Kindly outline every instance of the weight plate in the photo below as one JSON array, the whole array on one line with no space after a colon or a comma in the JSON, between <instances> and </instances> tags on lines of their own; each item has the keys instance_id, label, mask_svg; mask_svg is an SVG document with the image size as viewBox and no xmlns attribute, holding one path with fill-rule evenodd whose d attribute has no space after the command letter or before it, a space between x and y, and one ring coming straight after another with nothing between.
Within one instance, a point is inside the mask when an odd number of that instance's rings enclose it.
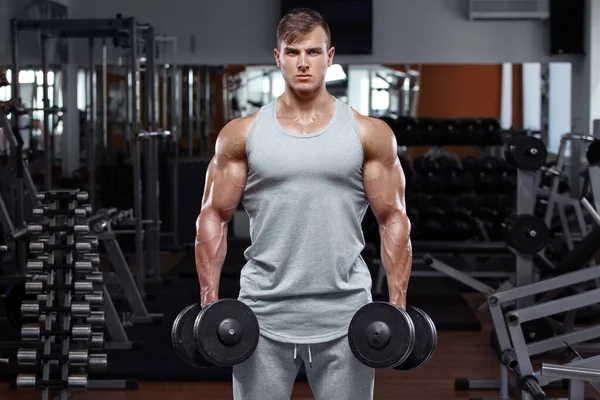
<instances>
[{"instance_id":1,"label":"weight plate","mask_svg":"<svg viewBox=\"0 0 600 400\"><path fill-rule=\"evenodd\" d=\"M194 337L200 353L205 359L218 366L232 366L241 363L249 358L254 352L258 344L260 331L257 318L251 309L243 302L233 299L222 299L207 306L198 315L194 324Z\"/></svg>"},{"instance_id":2,"label":"weight plate","mask_svg":"<svg viewBox=\"0 0 600 400\"><path fill-rule=\"evenodd\" d=\"M192 366L197 367L210 367L211 363L204 359L198 351L196 342L194 336L194 324L197 316L201 310L200 303L196 303L187 307L180 312L173 323L172 332L172 344L177 354L183 361Z\"/></svg>"},{"instance_id":3,"label":"weight plate","mask_svg":"<svg viewBox=\"0 0 600 400\"><path fill-rule=\"evenodd\" d=\"M505 242L519 252L525 254L535 254L544 248L548 241L549 237L549 231L545 223L540 219L533 215L525 214L517 215L513 214L504 221L502 225L502 229Z\"/></svg>"},{"instance_id":4,"label":"weight plate","mask_svg":"<svg viewBox=\"0 0 600 400\"><path fill-rule=\"evenodd\" d=\"M505 151L505 159L513 167L526 171L537 171L546 162L547 154L547 149L542 140L529 136L520 136L511 139L507 144Z\"/></svg>"},{"instance_id":5,"label":"weight plate","mask_svg":"<svg viewBox=\"0 0 600 400\"><path fill-rule=\"evenodd\" d=\"M415 307L407 306L407 312L410 317L415 329L415 342L413 348L408 357L405 361L395 367L396 370L411 370L418 369L425 365L433 356L437 347L437 330L433 321L425 312Z\"/></svg>"},{"instance_id":6,"label":"weight plate","mask_svg":"<svg viewBox=\"0 0 600 400\"><path fill-rule=\"evenodd\" d=\"M587 150L586 155L587 160L590 165L595 166L600 165L600 140L597 139L589 145Z\"/></svg>"},{"instance_id":7,"label":"weight plate","mask_svg":"<svg viewBox=\"0 0 600 400\"><path fill-rule=\"evenodd\" d=\"M348 337L350 348L356 358L363 364L373 368L386 368L393 367L405 361L414 347L415 339L415 328L407 312L399 307L386 302L372 302L360 308L353 317L349 326Z\"/></svg>"}]
</instances>

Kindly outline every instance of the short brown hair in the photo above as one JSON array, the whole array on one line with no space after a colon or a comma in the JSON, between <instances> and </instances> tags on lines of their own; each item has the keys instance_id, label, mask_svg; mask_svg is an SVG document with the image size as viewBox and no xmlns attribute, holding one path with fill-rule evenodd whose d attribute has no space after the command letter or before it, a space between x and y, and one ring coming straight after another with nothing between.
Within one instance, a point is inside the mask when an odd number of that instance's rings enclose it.
<instances>
[{"instance_id":1,"label":"short brown hair","mask_svg":"<svg viewBox=\"0 0 600 400\"><path fill-rule=\"evenodd\" d=\"M279 47L283 41L290 43L294 43L311 32L317 27L319 26L323 28L327 36L327 47L329 48L331 44L331 36L330 29L328 24L319 12L306 8L295 8L284 15L280 21L277 28L277 46Z\"/></svg>"}]
</instances>

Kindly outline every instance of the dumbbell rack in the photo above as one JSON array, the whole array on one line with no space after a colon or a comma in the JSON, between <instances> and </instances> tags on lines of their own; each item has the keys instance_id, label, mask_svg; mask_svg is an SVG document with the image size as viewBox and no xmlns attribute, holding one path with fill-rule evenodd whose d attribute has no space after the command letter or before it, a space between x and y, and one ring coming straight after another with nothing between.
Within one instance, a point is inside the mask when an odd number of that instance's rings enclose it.
<instances>
[{"instance_id":1,"label":"dumbbell rack","mask_svg":"<svg viewBox=\"0 0 600 400\"><path fill-rule=\"evenodd\" d=\"M94 244L87 235L90 227L84 222L91 212L91 207L82 204L89 198L86 192L70 191L54 191L38 194L43 206L34 210L34 216L41 220L30 225L29 233L37 239L30 242L29 249L34 257L27 262L29 278L25 287L28 295L35 295L38 299L24 301L21 306L23 317L37 317L38 323L25 323L21 329L22 345L17 354L18 367L32 370L17 374L16 388L31 387L43 390L42 399L47 400L51 390L58 390L60 400L67 400L70 388L88 388L88 373L106 370L107 358L105 354L90 354L94 350L104 346L103 327L105 321L104 312L94 310L102 304L104 296L102 292L94 291L93 278L88 280L93 269L92 263Z\"/></svg>"}]
</instances>

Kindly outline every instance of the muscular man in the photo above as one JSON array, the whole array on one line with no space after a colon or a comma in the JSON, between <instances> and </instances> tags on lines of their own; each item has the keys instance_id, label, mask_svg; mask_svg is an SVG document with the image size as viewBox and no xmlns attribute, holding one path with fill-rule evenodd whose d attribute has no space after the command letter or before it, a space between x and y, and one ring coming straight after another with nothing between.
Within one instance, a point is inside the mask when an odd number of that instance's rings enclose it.
<instances>
[{"instance_id":1,"label":"muscular man","mask_svg":"<svg viewBox=\"0 0 600 400\"><path fill-rule=\"evenodd\" d=\"M277 47L273 53L286 83L284 94L251 116L230 121L220 133L216 145L216 153L209 165L203 202L197 222L196 260L203 306L217 300L220 274L227 250L227 226L240 201L250 217L251 246L244 252L247 262L241 271L239 299L254 310L260 325L260 337L257 349L249 359L233 368L233 390L235 400L282 400L290 398L296 377L302 362L315 400L367 400L373 397L374 370L359 363L349 349L347 330L354 313L371 300L371 276L361 255L364 245L361 223L369 204L380 226L381 254L388 280L390 302L404 308L412 258L409 236L410 224L406 214L404 196L404 176L397 154L397 145L392 130L382 121L363 116L328 93L325 84L325 74L334 57L328 25L317 12L297 8L282 18L277 29Z\"/></svg>"}]
</instances>

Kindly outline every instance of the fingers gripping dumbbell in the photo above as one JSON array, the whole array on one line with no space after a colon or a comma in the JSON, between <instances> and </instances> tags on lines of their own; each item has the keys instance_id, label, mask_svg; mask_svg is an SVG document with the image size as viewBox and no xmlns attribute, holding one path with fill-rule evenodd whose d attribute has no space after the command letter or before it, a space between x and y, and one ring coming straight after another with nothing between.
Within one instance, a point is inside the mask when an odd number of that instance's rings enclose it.
<instances>
[{"instance_id":1,"label":"fingers gripping dumbbell","mask_svg":"<svg viewBox=\"0 0 600 400\"><path fill-rule=\"evenodd\" d=\"M359 309L352 319L348 333L348 339L350 347L355 357L363 364L373 368L393 368L399 370L411 370L420 368L431 359L437 346L437 330L431 318L424 312L416 307L408 306L405 310L395 305L384 302L372 302Z\"/></svg>"},{"instance_id":2,"label":"fingers gripping dumbbell","mask_svg":"<svg viewBox=\"0 0 600 400\"><path fill-rule=\"evenodd\" d=\"M37 365L38 362L56 361L65 363L67 362L72 366L87 366L94 372L102 372L106 370L107 364L107 354L89 354L89 351L85 349L81 350L73 350L69 351L68 355L44 355L36 349L19 349L17 353L17 361L19 365L27 366L30 365Z\"/></svg>"},{"instance_id":3,"label":"fingers gripping dumbbell","mask_svg":"<svg viewBox=\"0 0 600 400\"><path fill-rule=\"evenodd\" d=\"M191 305L182 310L175 320L172 329L172 343L178 356L185 362L195 367L216 366L231 366L241 363L250 357L257 347L259 338L259 326L255 315L249 307L240 301L232 299L222 299L203 308L197 303Z\"/></svg>"}]
</instances>

